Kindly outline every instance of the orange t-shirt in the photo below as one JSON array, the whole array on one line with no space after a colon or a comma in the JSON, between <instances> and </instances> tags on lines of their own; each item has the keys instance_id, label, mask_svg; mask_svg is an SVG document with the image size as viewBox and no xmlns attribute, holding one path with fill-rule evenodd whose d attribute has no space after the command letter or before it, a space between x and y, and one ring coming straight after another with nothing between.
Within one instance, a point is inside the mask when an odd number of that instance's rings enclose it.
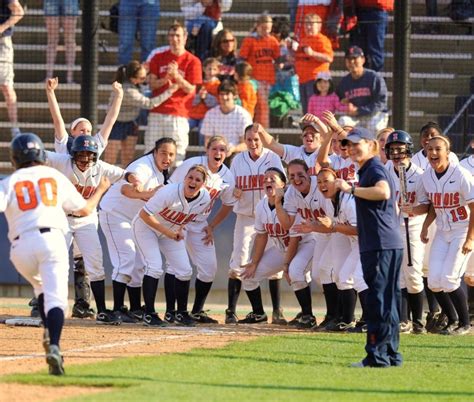
<instances>
[{"instance_id":1,"label":"orange t-shirt","mask_svg":"<svg viewBox=\"0 0 474 402\"><path fill-rule=\"evenodd\" d=\"M295 55L295 69L301 84L315 79L317 73L323 71L329 71L330 63L318 61L313 57L306 54L303 49L306 47L311 47L313 51L320 52L333 57L333 51L331 43L328 37L320 33L317 35L304 37L300 42L298 49Z\"/></svg>"},{"instance_id":2,"label":"orange t-shirt","mask_svg":"<svg viewBox=\"0 0 474 402\"><path fill-rule=\"evenodd\" d=\"M255 89L253 85L250 81L242 81L237 84L238 91L239 97L242 103L242 107L247 110L250 114L252 118L254 117L256 102L257 104L257 94Z\"/></svg>"},{"instance_id":3,"label":"orange t-shirt","mask_svg":"<svg viewBox=\"0 0 474 402\"><path fill-rule=\"evenodd\" d=\"M192 107L189 113L189 117L193 119L200 120L204 118L204 116L209 109L205 103L202 99L198 104ZM202 87L204 87L208 93L208 94L212 95L217 98L218 94L218 88L221 82L218 80L212 80L214 81L203 82Z\"/></svg>"},{"instance_id":4,"label":"orange t-shirt","mask_svg":"<svg viewBox=\"0 0 474 402\"><path fill-rule=\"evenodd\" d=\"M239 54L241 58L246 60L253 68L252 77L259 81L265 81L272 85L275 83L275 74L274 65L275 61L280 55L280 47L276 38L272 36L261 37L254 35L244 38Z\"/></svg>"},{"instance_id":5,"label":"orange t-shirt","mask_svg":"<svg viewBox=\"0 0 474 402\"><path fill-rule=\"evenodd\" d=\"M168 50L157 54L151 60L149 66L149 71L160 79L166 75L168 64L175 60L178 65L179 71L188 82L194 85L200 85L202 82L202 67L199 59L187 51L180 56L176 56ZM167 100L158 106L151 110L151 112L173 115L188 118L195 92L192 92L188 94L181 89L179 89ZM153 91L154 97L164 92L169 86L165 85Z\"/></svg>"}]
</instances>

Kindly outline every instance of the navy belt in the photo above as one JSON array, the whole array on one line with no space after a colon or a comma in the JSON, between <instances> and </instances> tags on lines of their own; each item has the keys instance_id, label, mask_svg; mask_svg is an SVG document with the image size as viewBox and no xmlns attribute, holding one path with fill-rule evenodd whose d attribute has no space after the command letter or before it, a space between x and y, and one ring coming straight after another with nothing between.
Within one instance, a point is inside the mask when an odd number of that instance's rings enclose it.
<instances>
[{"instance_id":1,"label":"navy belt","mask_svg":"<svg viewBox=\"0 0 474 402\"><path fill-rule=\"evenodd\" d=\"M40 233L46 233L51 232L51 228L40 228L38 229ZM15 241L19 239L20 237L19 235L13 239Z\"/></svg>"}]
</instances>

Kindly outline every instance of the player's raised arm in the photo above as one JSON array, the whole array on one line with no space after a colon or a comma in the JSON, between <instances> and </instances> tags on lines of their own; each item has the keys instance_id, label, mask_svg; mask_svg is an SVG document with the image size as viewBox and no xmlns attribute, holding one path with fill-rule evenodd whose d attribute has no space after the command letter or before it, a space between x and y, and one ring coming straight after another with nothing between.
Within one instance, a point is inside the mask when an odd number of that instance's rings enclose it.
<instances>
[{"instance_id":1,"label":"player's raised arm","mask_svg":"<svg viewBox=\"0 0 474 402\"><path fill-rule=\"evenodd\" d=\"M61 142L65 140L68 135L60 109L56 96L55 91L59 84L58 78L46 79L46 92L50 113L53 120L54 128L54 133L56 141Z\"/></svg>"},{"instance_id":2,"label":"player's raised arm","mask_svg":"<svg viewBox=\"0 0 474 402\"><path fill-rule=\"evenodd\" d=\"M119 82L115 81L112 85L112 89L114 94L111 104L106 116L103 124L100 131L102 138L106 144L110 135L112 129L117 119L119 113L123 98L123 90L122 86Z\"/></svg>"},{"instance_id":3,"label":"player's raised arm","mask_svg":"<svg viewBox=\"0 0 474 402\"><path fill-rule=\"evenodd\" d=\"M274 137L269 134L260 123L254 123L252 130L256 131L259 135L264 147L269 149L276 153L281 159L284 154L284 146L274 139Z\"/></svg>"}]
</instances>

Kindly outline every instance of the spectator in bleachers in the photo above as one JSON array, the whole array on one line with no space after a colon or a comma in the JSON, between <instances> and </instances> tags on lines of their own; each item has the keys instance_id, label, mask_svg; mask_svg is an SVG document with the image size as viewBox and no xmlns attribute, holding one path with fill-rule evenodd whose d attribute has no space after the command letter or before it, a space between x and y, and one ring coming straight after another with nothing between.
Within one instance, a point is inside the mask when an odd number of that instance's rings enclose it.
<instances>
[{"instance_id":1,"label":"spectator in bleachers","mask_svg":"<svg viewBox=\"0 0 474 402\"><path fill-rule=\"evenodd\" d=\"M236 65L234 77L236 82L237 82L238 96L244 109L247 110L252 118L254 117L256 102L257 104L257 96L256 83L252 79L252 66L246 62L242 62Z\"/></svg>"},{"instance_id":2,"label":"spectator in bleachers","mask_svg":"<svg viewBox=\"0 0 474 402\"><path fill-rule=\"evenodd\" d=\"M353 0L355 7L355 11L357 18L357 24L355 28L350 31L350 41L351 45L355 45L362 48L367 58L367 63L366 67L375 71L381 71L384 64L384 43L388 21L388 12L394 9L394 0Z\"/></svg>"},{"instance_id":3,"label":"spectator in bleachers","mask_svg":"<svg viewBox=\"0 0 474 402\"><path fill-rule=\"evenodd\" d=\"M203 82L196 94L193 101L192 107L189 114L190 116L189 122L190 130L194 128L198 128L198 132L200 131L203 119L207 111L217 105L218 89L221 82L218 77L220 69L220 62L215 58L207 58L203 64Z\"/></svg>"},{"instance_id":4,"label":"spectator in bleachers","mask_svg":"<svg viewBox=\"0 0 474 402\"><path fill-rule=\"evenodd\" d=\"M329 67L333 60L333 51L331 43L328 37L321 33L322 22L320 17L316 14L306 14L304 22L304 37L300 40L298 49L295 55L295 69L299 77L300 87L300 94L303 113L307 114L309 98L314 94L314 78L319 71L329 71Z\"/></svg>"},{"instance_id":5,"label":"spectator in bleachers","mask_svg":"<svg viewBox=\"0 0 474 402\"><path fill-rule=\"evenodd\" d=\"M231 30L225 28L217 33L212 42L211 55L219 60L221 64L219 77L220 81L229 80L233 80L233 76L235 71L235 66L237 62L236 52L237 48L237 41Z\"/></svg>"},{"instance_id":6,"label":"spectator in bleachers","mask_svg":"<svg viewBox=\"0 0 474 402\"><path fill-rule=\"evenodd\" d=\"M14 56L12 40L13 31L12 27L22 19L24 15L24 10L18 0L1 0L0 7L0 86L2 93L4 97L7 109L8 117L12 126L11 129L12 138L21 133L18 126L17 97L13 84L14 75L13 66L13 60Z\"/></svg>"},{"instance_id":7,"label":"spectator in bleachers","mask_svg":"<svg viewBox=\"0 0 474 402\"><path fill-rule=\"evenodd\" d=\"M343 77L336 90L341 102L347 106L347 115L342 116L339 121L340 125L361 126L373 131L374 133L386 127L388 122L387 103L387 89L385 81L377 72L364 67L365 60L364 53L360 47L356 46L352 46L346 51L345 58L345 64L349 74Z\"/></svg>"},{"instance_id":8,"label":"spectator in bleachers","mask_svg":"<svg viewBox=\"0 0 474 402\"><path fill-rule=\"evenodd\" d=\"M301 40L305 35L304 26L305 20L305 16L309 14L314 14L318 15L323 23L325 22L329 11L332 0L298 0L297 3L296 15L295 19L294 32L297 40Z\"/></svg>"},{"instance_id":9,"label":"spectator in bleachers","mask_svg":"<svg viewBox=\"0 0 474 402\"><path fill-rule=\"evenodd\" d=\"M341 103L334 91L334 86L330 72L324 71L317 74L314 84L314 94L310 97L308 105L308 113L312 114L321 119L324 119L323 111L329 111L333 114L346 111L347 107Z\"/></svg>"},{"instance_id":10,"label":"spectator in bleachers","mask_svg":"<svg viewBox=\"0 0 474 402\"><path fill-rule=\"evenodd\" d=\"M204 137L206 146L210 138L216 135L220 135L226 138L228 143L227 157L234 153L241 152L246 149L246 145L243 140L244 132L246 127L252 124L252 120L250 114L242 107L235 104L235 99L237 95L237 88L234 82L228 81L223 81L220 85L218 91L218 99L219 105L209 110L205 116L202 124L201 133Z\"/></svg>"},{"instance_id":11,"label":"spectator in bleachers","mask_svg":"<svg viewBox=\"0 0 474 402\"><path fill-rule=\"evenodd\" d=\"M62 0L45 0L43 6L46 24L47 34L46 67L47 68L46 75L47 79L52 78L54 73L54 69L57 53L57 47L59 42L60 28L62 27L64 36L65 58L67 69L66 83L73 83L75 58L76 52L76 26L79 13L79 0L73 0L66 1Z\"/></svg>"},{"instance_id":12,"label":"spectator in bleachers","mask_svg":"<svg viewBox=\"0 0 474 402\"><path fill-rule=\"evenodd\" d=\"M272 17L267 14L261 14L258 19L255 30L252 34L243 40L239 55L244 60L252 64L254 79L258 81L257 102L254 119L266 128L269 128L269 112L268 99L271 87L275 82L275 64L280 56L280 48L277 39L271 34L272 28Z\"/></svg>"},{"instance_id":13,"label":"spectator in bleachers","mask_svg":"<svg viewBox=\"0 0 474 402\"><path fill-rule=\"evenodd\" d=\"M138 133L138 128L137 119L141 109L150 109L159 105L169 98L178 89L177 85L172 85L164 92L154 98L150 98L144 95L140 91L140 84L144 83L147 77L146 71L143 65L137 61L131 61L130 63L119 67L115 75L115 81L122 83L123 93L122 105L116 121L112 128L107 147L104 153L104 160L109 163L116 164L119 151L121 166L125 167L134 159ZM111 106L116 97L115 92L112 91L109 103Z\"/></svg>"},{"instance_id":14,"label":"spectator in bleachers","mask_svg":"<svg viewBox=\"0 0 474 402\"><path fill-rule=\"evenodd\" d=\"M202 84L202 68L200 60L185 49L187 36L185 29L181 24L176 22L168 29L168 37L169 49L158 53L149 61L149 83L154 96L161 94L173 84L177 84L179 88L168 100L150 111L147 128L145 134L145 150L152 149L156 141L163 137L171 137L177 142L177 149L176 164L179 165L184 159L189 142L189 127L188 118L196 90L196 86Z\"/></svg>"},{"instance_id":15,"label":"spectator in bleachers","mask_svg":"<svg viewBox=\"0 0 474 402\"><path fill-rule=\"evenodd\" d=\"M189 38L195 45L195 55L199 57L202 62L209 56L212 42L213 34L216 30L222 29L221 17L222 13L230 10L232 4L232 0L180 0L180 6L185 18L185 24Z\"/></svg>"},{"instance_id":16,"label":"spectator in bleachers","mask_svg":"<svg viewBox=\"0 0 474 402\"><path fill-rule=\"evenodd\" d=\"M160 0L120 0L119 5L119 17L118 22L119 44L118 63L121 65L128 64L133 58L134 45L137 35L140 40L140 61L144 62L151 51L155 48L156 38L156 32L160 15Z\"/></svg>"}]
</instances>

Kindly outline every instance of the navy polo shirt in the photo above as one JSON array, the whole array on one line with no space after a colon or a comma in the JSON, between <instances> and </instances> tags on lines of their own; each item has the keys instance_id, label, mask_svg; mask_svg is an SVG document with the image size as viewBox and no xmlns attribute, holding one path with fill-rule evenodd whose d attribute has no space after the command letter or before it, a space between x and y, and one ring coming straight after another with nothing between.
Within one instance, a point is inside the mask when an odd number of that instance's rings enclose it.
<instances>
[{"instance_id":1,"label":"navy polo shirt","mask_svg":"<svg viewBox=\"0 0 474 402\"><path fill-rule=\"evenodd\" d=\"M400 231L399 220L396 209L396 190L392 179L379 158L373 157L364 164L358 171L359 177L359 187L373 187L378 182L382 180L388 182L391 194L389 200L373 201L355 197L357 218L358 235L360 252L394 249L403 249L403 243Z\"/></svg>"}]
</instances>

